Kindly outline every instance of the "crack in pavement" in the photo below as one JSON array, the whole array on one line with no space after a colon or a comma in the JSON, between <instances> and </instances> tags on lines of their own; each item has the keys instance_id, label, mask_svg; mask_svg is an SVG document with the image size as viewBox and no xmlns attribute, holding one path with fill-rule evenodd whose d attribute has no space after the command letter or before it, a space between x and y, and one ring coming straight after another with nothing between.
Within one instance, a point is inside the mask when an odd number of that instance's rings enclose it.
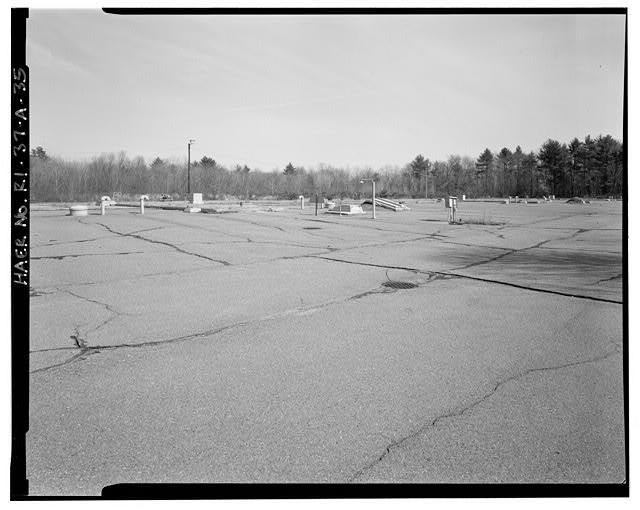
<instances>
[{"instance_id":1,"label":"crack in pavement","mask_svg":"<svg viewBox=\"0 0 640 510\"><path fill-rule=\"evenodd\" d=\"M535 292L539 292L580 299L616 304L623 304L623 301L597 297L554 290L538 288L514 283L495 280L456 273L442 273L444 274L448 274L456 277L483 282L497 284Z\"/></svg>"},{"instance_id":2,"label":"crack in pavement","mask_svg":"<svg viewBox=\"0 0 640 510\"><path fill-rule=\"evenodd\" d=\"M348 298L349 301L355 301L371 295L382 294L393 293L398 291L395 289L385 287L381 287L360 293L355 295Z\"/></svg>"},{"instance_id":3,"label":"crack in pavement","mask_svg":"<svg viewBox=\"0 0 640 510\"><path fill-rule=\"evenodd\" d=\"M146 252L140 251L129 251L127 252L111 252L93 253L73 254L50 256L30 257L30 260L62 260L66 258L74 258L90 256L104 256L119 255L142 254Z\"/></svg>"},{"instance_id":4,"label":"crack in pavement","mask_svg":"<svg viewBox=\"0 0 640 510\"><path fill-rule=\"evenodd\" d=\"M387 287L382 285L380 287L349 297L346 301L355 301L371 295L382 294L389 294L398 292L404 290L409 290L407 289ZM411 282L416 288L420 288L436 280L445 280L450 278L449 276L433 273L425 275L427 276L426 281L424 281L419 283ZM390 283L392 281L387 274L387 279Z\"/></svg>"},{"instance_id":5,"label":"crack in pavement","mask_svg":"<svg viewBox=\"0 0 640 510\"><path fill-rule=\"evenodd\" d=\"M396 269L403 270L415 273L422 273L426 274L433 273L438 273L436 272L426 271L414 268L411 268L403 266L393 266L387 265L362 262L351 261L329 257L322 256L318 255L305 255L308 257L349 264L365 266L370 267L377 267L387 269ZM445 274L444 272L439 274Z\"/></svg>"},{"instance_id":6,"label":"crack in pavement","mask_svg":"<svg viewBox=\"0 0 640 510\"><path fill-rule=\"evenodd\" d=\"M81 358L83 354L97 352L101 349L113 349L123 347L140 347L160 344L207 336L218 333L227 329L246 325L259 321L267 320L292 314L307 314L339 302L357 300L370 295L396 291L387 289L381 290L377 288L348 298L330 301L322 304L304 308L300 307L273 315L249 321L242 322L224 327L175 338L138 344L123 344L112 346L108 345L88 347L85 342L82 348L79 343L80 335L77 331L73 340L82 351L66 362L34 371L33 373L64 365ZM489 283L504 285L531 291L549 293L557 295L617 304L622 304L621 301L599 298L558 291L537 288L506 282L443 271L430 271L414 268L350 261L324 256L320 253L292 256L286 256L266 261L295 259L302 258L316 258L336 262L388 269L395 269L428 275L429 280L447 278L464 278ZM136 234L140 232L159 229L163 227L155 227L127 233L118 232L101 223L96 223L113 234L126 237L132 237L152 243L167 245L183 253L229 265L227 261L220 261L183 250L169 243L151 240ZM55 290L66 292L78 298L101 305L111 312L112 316L93 328L87 331L86 334L94 332L103 327L118 316L126 314L113 309L110 305L77 294L67 289L55 286ZM494 247L507 252L485 261L462 267L462 269L476 265L491 262L514 252L536 248L551 241L566 240L592 229L579 229L571 235L561 238L545 240L531 246L515 250ZM431 239L450 244L459 244L475 247L479 246L435 239L439 231L433 234L429 234L416 238L392 241L371 246L375 246L411 242L425 239ZM326 248L319 248L330 252L350 250L359 247L336 248L330 246ZM180 273L174 271L155 273L141 277ZM623 275L618 275L611 278L604 279L599 282L611 280ZM317 248L302 244L301 247ZM251 238L245 238L247 242L251 242ZM96 284L100 282L91 282L86 284ZM255 261L260 263L265 261Z\"/></svg>"},{"instance_id":7,"label":"crack in pavement","mask_svg":"<svg viewBox=\"0 0 640 510\"><path fill-rule=\"evenodd\" d=\"M86 341L85 339L81 337L78 327L74 327L74 333L69 337L74 340L76 347L80 349L86 349L87 347Z\"/></svg>"},{"instance_id":8,"label":"crack in pavement","mask_svg":"<svg viewBox=\"0 0 640 510\"><path fill-rule=\"evenodd\" d=\"M618 279L623 277L623 273L621 273L614 276L607 278L601 279L595 282L594 281L594 285L599 284L617 279Z\"/></svg>"},{"instance_id":9,"label":"crack in pavement","mask_svg":"<svg viewBox=\"0 0 640 510\"><path fill-rule=\"evenodd\" d=\"M591 216L597 213L591 212L585 214L583 213L563 215L546 218L542 218L528 223L523 223L519 226L524 227L528 227L532 225L548 222L552 222L564 220L568 218L575 217ZM548 228L560 228L558 227L545 227ZM505 227L499 227L500 229Z\"/></svg>"},{"instance_id":10,"label":"crack in pavement","mask_svg":"<svg viewBox=\"0 0 640 510\"><path fill-rule=\"evenodd\" d=\"M75 354L70 358L60 363L37 369L30 371L29 374L34 374L44 372L68 365L77 361L86 359L87 356L99 353L101 351L96 348L90 347L85 348L81 348L79 352ZM61 349L54 349L57 350L63 350Z\"/></svg>"},{"instance_id":11,"label":"crack in pavement","mask_svg":"<svg viewBox=\"0 0 640 510\"><path fill-rule=\"evenodd\" d=\"M68 244L75 244L95 241L97 240L108 239L116 237L115 235L111 236L107 235L105 236L71 241L67 241L53 242L41 244L35 244L31 247L36 248L50 246L56 246Z\"/></svg>"},{"instance_id":12,"label":"crack in pavement","mask_svg":"<svg viewBox=\"0 0 640 510\"><path fill-rule=\"evenodd\" d=\"M506 251L510 251L513 249L496 246L479 244L465 243L456 241L438 240L443 244L449 244L474 248L485 248L489 249ZM502 254L499 256L503 256L506 254Z\"/></svg>"},{"instance_id":13,"label":"crack in pavement","mask_svg":"<svg viewBox=\"0 0 640 510\"><path fill-rule=\"evenodd\" d=\"M216 246L220 245L239 244L252 244L273 245L279 247L284 247L282 246L298 248L319 249L324 249L324 246L318 246L301 243L272 241L259 241L248 238L245 240L219 241L191 241L183 244L187 245L194 244L211 245Z\"/></svg>"},{"instance_id":14,"label":"crack in pavement","mask_svg":"<svg viewBox=\"0 0 640 510\"><path fill-rule=\"evenodd\" d=\"M79 353L64 362L31 371L30 374L40 373L64 366L80 359L82 354L88 354L98 353L104 350L115 350L123 348L141 348L161 345L183 341L201 337L211 336L226 330L242 326L250 322L246 321L210 330L168 339L130 344L126 343L114 345L106 345L88 346ZM55 350L62 350L67 348L60 348Z\"/></svg>"},{"instance_id":15,"label":"crack in pavement","mask_svg":"<svg viewBox=\"0 0 640 510\"><path fill-rule=\"evenodd\" d=\"M112 315L98 325L88 329L85 333L85 337L97 331L116 318L125 315L132 315L125 312L120 312L116 310L110 305L75 293L67 289L58 289L56 290L67 293L77 298L96 304L103 306L108 311L112 314ZM71 335L71 338L75 339L77 345L80 334L76 326L75 335ZM86 339L83 339L84 344L80 347L87 349L90 347L86 344Z\"/></svg>"},{"instance_id":16,"label":"crack in pavement","mask_svg":"<svg viewBox=\"0 0 640 510\"><path fill-rule=\"evenodd\" d=\"M51 352L67 350L77 350L78 347L66 346L68 347L62 347L48 348L32 350L29 351L30 354L34 353Z\"/></svg>"},{"instance_id":17,"label":"crack in pavement","mask_svg":"<svg viewBox=\"0 0 640 510\"><path fill-rule=\"evenodd\" d=\"M74 350L79 349L79 351L68 359L62 362L30 371L29 373L32 374L43 372L70 364L78 360L86 359L87 356L101 352L87 345L86 339L81 336L78 326L74 328L74 333L70 335L70 338L74 340L75 347L65 347L49 349L43 349L34 351L30 351L30 354L37 352L45 352L65 350Z\"/></svg>"},{"instance_id":18,"label":"crack in pavement","mask_svg":"<svg viewBox=\"0 0 640 510\"><path fill-rule=\"evenodd\" d=\"M544 244L555 241L566 241L586 231L585 229L579 229L569 236L545 240L527 247L516 249L507 249L507 252L485 260L458 267L451 268L454 270L462 270L490 263L512 254L524 251L542 247Z\"/></svg>"},{"instance_id":19,"label":"crack in pavement","mask_svg":"<svg viewBox=\"0 0 640 510\"><path fill-rule=\"evenodd\" d=\"M619 250L614 251L610 250L605 250L597 248L580 247L581 252L592 252L597 254L618 255L622 255L621 251ZM537 249L549 250L553 250L561 252L565 252L567 251L566 247L554 247L542 246Z\"/></svg>"},{"instance_id":20,"label":"crack in pavement","mask_svg":"<svg viewBox=\"0 0 640 510\"><path fill-rule=\"evenodd\" d=\"M233 221L245 224L249 224L260 227L266 228L270 228L278 230L282 232L286 232L286 230L281 227L272 225L264 224L257 222L249 220L245 220L241 218L235 217L234 218L228 217L221 218L229 221Z\"/></svg>"},{"instance_id":21,"label":"crack in pavement","mask_svg":"<svg viewBox=\"0 0 640 510\"><path fill-rule=\"evenodd\" d=\"M336 248L335 251L347 251L359 249L386 246L397 244L402 244L414 242L428 239L430 240L439 241L443 243L460 244L455 242L445 241L438 238L446 238L450 237L437 233L422 235L418 237L413 237L409 239L402 239L384 242L380 243L358 244L354 246L350 246L342 248Z\"/></svg>"},{"instance_id":22,"label":"crack in pavement","mask_svg":"<svg viewBox=\"0 0 640 510\"><path fill-rule=\"evenodd\" d=\"M334 305L360 299L369 295L381 293L396 293L398 289L378 288L348 297L335 299L313 305L296 307L283 311L211 329L167 339L136 343L127 343L112 345L101 345L91 346L87 344L85 339L81 337L78 327L71 336L80 352L64 362L30 371L31 374L43 372L52 369L67 365L82 358L83 355L96 353L105 350L114 350L122 348L137 348L150 347L174 343L200 338L206 338L233 329L288 317L293 315L298 316L308 315L324 309ZM107 304L77 295L63 288L63 291L85 300L104 306L115 315L111 317L96 327L86 332L85 336L95 331L117 316L126 314L114 310ZM40 352L66 350L73 349L72 347L61 347L59 348L43 349L30 352ZM426 283L438 278L437 276L429 278Z\"/></svg>"},{"instance_id":23,"label":"crack in pavement","mask_svg":"<svg viewBox=\"0 0 640 510\"><path fill-rule=\"evenodd\" d=\"M393 269L398 269L423 274L436 274L459 278L474 280L489 283L517 288L534 292L546 293L568 297L617 304L623 304L622 301L572 293L534 287L508 282L478 277L445 271L435 271L399 266L393 266L369 263L351 261L316 255L306 255L307 257L323 259L342 263L366 266Z\"/></svg>"},{"instance_id":24,"label":"crack in pavement","mask_svg":"<svg viewBox=\"0 0 640 510\"><path fill-rule=\"evenodd\" d=\"M492 389L479 398L464 406L455 409L430 419L423 425L416 430L401 438L388 444L377 458L357 471L348 479L346 483L353 483L367 472L381 462L394 450L400 447L408 441L424 433L428 430L437 426L438 422L442 421L446 419L458 417L471 410L489 399L494 395L504 386L510 382L526 377L530 374L535 373L558 370L602 361L620 353L620 348L616 343L614 349L603 354L582 360L554 365L532 368L523 371L506 378L495 383Z\"/></svg>"},{"instance_id":25,"label":"crack in pavement","mask_svg":"<svg viewBox=\"0 0 640 510\"><path fill-rule=\"evenodd\" d=\"M564 231L569 230L574 230L566 226L559 227L547 226L537 227L524 229L524 225L525 226L529 224L523 224L521 225L512 225L514 231L520 229L527 231L532 230L560 230ZM611 231L620 232L624 229L620 228L606 228L596 228L580 229L586 232L590 232L597 231L595 232L604 231Z\"/></svg>"},{"instance_id":26,"label":"crack in pavement","mask_svg":"<svg viewBox=\"0 0 640 510\"><path fill-rule=\"evenodd\" d=\"M288 256L284 256L271 259L253 261L248 263L234 265L234 267L243 267L282 260L288 260L306 258L314 258L341 263L388 269L396 269L425 274L438 274L517 288L534 292L539 292L575 298L618 304L622 304L622 301L554 290L540 288L514 283L444 271L427 270L402 266L394 266L346 260L324 256L320 253L313 253ZM206 270L202 268L192 268L179 271L166 271L156 272L115 280L109 280L110 284L120 281L132 281L151 277L186 274ZM81 286L99 285L106 282L97 281L67 284L74 287ZM339 248L328 246L320 249L330 252L346 251L354 248ZM50 288L57 290L65 291L64 286L59 285L55 287L44 287L40 290L45 291ZM508 253L497 256L502 257L509 254ZM492 261L488 260L483 263Z\"/></svg>"},{"instance_id":27,"label":"crack in pavement","mask_svg":"<svg viewBox=\"0 0 640 510\"><path fill-rule=\"evenodd\" d=\"M30 298L42 296L55 294L58 290L56 287L52 292L48 292L44 289L42 289L38 290L31 286L29 288L29 296Z\"/></svg>"},{"instance_id":28,"label":"crack in pavement","mask_svg":"<svg viewBox=\"0 0 640 510\"><path fill-rule=\"evenodd\" d=\"M130 232L129 235L134 234L138 234L143 232L147 232L157 230L162 228L164 227L158 226L157 227L153 227L139 230Z\"/></svg>"},{"instance_id":29,"label":"crack in pavement","mask_svg":"<svg viewBox=\"0 0 640 510\"><path fill-rule=\"evenodd\" d=\"M80 295L72 291L65 289L56 288L56 290L64 292L69 294L77 298L96 304L100 305L107 309L110 312L117 315L129 315L124 312L120 312L114 309L109 304L93 299Z\"/></svg>"},{"instance_id":30,"label":"crack in pavement","mask_svg":"<svg viewBox=\"0 0 640 510\"><path fill-rule=\"evenodd\" d=\"M335 301L309 307L305 309L297 308L251 320L243 321L212 329L193 333L167 339L150 341L137 343L125 343L114 345L105 345L87 346L83 348L82 352L61 363L31 371L30 374L39 373L70 364L80 358L82 354L99 352L103 350L115 350L125 348L141 348L158 346L213 336L225 331L275 319L295 314L301 315L312 312L335 303ZM67 350L68 348L49 349L52 350Z\"/></svg>"},{"instance_id":31,"label":"crack in pavement","mask_svg":"<svg viewBox=\"0 0 640 510\"><path fill-rule=\"evenodd\" d=\"M181 253L193 256L204 259L221 264L226 266L230 266L232 264L227 261L215 259L200 254L187 251L177 246L167 242L149 239L139 235L132 233L124 233L116 231L104 224L96 221L96 224L100 225L107 230L115 234L125 237L131 237L154 244L158 244L168 246Z\"/></svg>"},{"instance_id":32,"label":"crack in pavement","mask_svg":"<svg viewBox=\"0 0 640 510\"><path fill-rule=\"evenodd\" d=\"M244 239L247 235L240 234L236 234L226 231L219 229L212 228L209 226L205 227L201 225L186 223L169 219L165 217L153 216L152 219L154 222L161 223L177 227L208 232L213 233L220 234L226 237L231 237ZM162 227L156 227L159 228L164 228Z\"/></svg>"},{"instance_id":33,"label":"crack in pavement","mask_svg":"<svg viewBox=\"0 0 640 510\"><path fill-rule=\"evenodd\" d=\"M410 230L402 230L397 228L405 224L389 224L390 228L377 227L370 224L352 222L349 227L359 228L362 229L379 231L387 233L402 234L411 234L421 236L425 236L425 232L418 232ZM345 222L324 220L318 219L308 219L304 218L298 220L301 221L316 222L325 223L338 226L343 226ZM444 235L441 237L449 237Z\"/></svg>"}]
</instances>

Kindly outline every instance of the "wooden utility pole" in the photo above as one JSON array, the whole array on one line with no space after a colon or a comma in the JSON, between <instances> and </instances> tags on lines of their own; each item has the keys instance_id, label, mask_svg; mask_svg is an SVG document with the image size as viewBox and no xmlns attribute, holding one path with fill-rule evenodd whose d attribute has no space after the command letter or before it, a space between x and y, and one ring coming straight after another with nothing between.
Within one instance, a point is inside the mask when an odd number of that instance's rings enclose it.
<instances>
[{"instance_id":1,"label":"wooden utility pole","mask_svg":"<svg viewBox=\"0 0 640 510\"><path fill-rule=\"evenodd\" d=\"M192 143L195 143L195 140L190 139L188 143L188 170L187 191L187 195L190 195L190 147Z\"/></svg>"}]
</instances>

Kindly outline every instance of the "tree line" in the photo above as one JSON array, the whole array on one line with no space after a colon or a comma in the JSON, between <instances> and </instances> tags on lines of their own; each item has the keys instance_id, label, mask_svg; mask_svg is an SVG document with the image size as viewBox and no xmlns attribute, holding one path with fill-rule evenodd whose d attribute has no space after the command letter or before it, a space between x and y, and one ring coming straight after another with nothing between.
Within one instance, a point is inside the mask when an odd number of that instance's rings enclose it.
<instances>
[{"instance_id":1,"label":"tree line","mask_svg":"<svg viewBox=\"0 0 640 510\"><path fill-rule=\"evenodd\" d=\"M550 139L543 143L538 151L525 153L518 145L513 151L506 147L494 152L487 148L475 158L453 154L444 161L432 161L420 154L403 166L386 166L378 169L364 168L349 169L323 164L309 168L288 163L282 168L264 172L241 164L228 168L207 155L190 164L191 191L203 193L205 199L245 199L260 198L293 199L301 195L310 196L316 193L329 198L360 198L369 194L369 187L359 182L365 178L376 178L377 193L384 197L430 197L465 194L469 197L496 197L507 196L538 197L544 195L597 197L623 194L624 160L622 143L608 135L573 139L568 144ZM99 155L86 162L50 157L42 146L31 150L30 193L31 201L81 201L98 200L100 196L118 194L132 197L139 194L159 195L166 194L176 199L185 197L187 186L187 164L156 158L148 165L142 157L128 157L125 152Z\"/></svg>"}]
</instances>

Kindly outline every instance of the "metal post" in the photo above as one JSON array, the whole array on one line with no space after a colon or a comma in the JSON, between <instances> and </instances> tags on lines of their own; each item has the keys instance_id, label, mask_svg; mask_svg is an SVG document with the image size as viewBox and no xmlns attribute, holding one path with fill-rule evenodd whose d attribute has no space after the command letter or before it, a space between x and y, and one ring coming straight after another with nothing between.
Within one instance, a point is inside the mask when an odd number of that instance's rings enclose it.
<instances>
[{"instance_id":1,"label":"metal post","mask_svg":"<svg viewBox=\"0 0 640 510\"><path fill-rule=\"evenodd\" d=\"M376 219L376 214L375 195L375 180L372 180L372 210L373 214L372 215L373 219Z\"/></svg>"},{"instance_id":2,"label":"metal post","mask_svg":"<svg viewBox=\"0 0 640 510\"><path fill-rule=\"evenodd\" d=\"M189 196L191 192L190 189L190 148L191 144L195 143L195 139L190 139L188 142L188 165L187 186L187 200L189 200L188 194Z\"/></svg>"},{"instance_id":3,"label":"metal post","mask_svg":"<svg viewBox=\"0 0 640 510\"><path fill-rule=\"evenodd\" d=\"M316 192L315 197L315 216L317 216L318 212L318 195Z\"/></svg>"},{"instance_id":4,"label":"metal post","mask_svg":"<svg viewBox=\"0 0 640 510\"><path fill-rule=\"evenodd\" d=\"M150 198L146 195L142 195L140 198L140 214L144 214L144 200L148 200Z\"/></svg>"}]
</instances>

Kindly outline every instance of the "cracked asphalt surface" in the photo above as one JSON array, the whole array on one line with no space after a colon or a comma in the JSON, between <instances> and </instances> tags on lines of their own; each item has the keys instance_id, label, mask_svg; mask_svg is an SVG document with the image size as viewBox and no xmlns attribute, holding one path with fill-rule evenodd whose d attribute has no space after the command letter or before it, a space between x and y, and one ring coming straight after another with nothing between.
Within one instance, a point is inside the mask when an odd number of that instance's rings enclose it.
<instances>
[{"instance_id":1,"label":"cracked asphalt surface","mask_svg":"<svg viewBox=\"0 0 640 510\"><path fill-rule=\"evenodd\" d=\"M103 486L124 482L235 482L620 483L625 480L622 369L622 208L620 203L510 205L462 202L457 214L469 223L449 226L442 203L410 200L411 211L377 210L377 219L328 215L284 204L280 212L265 212L256 206L239 209L236 214L192 214L148 208L142 216L135 209L111 208L105 216L70 217L62 207L32 204L31 222L30 427L27 437L27 473L31 495L99 495ZM381 285L389 280L416 283L416 288L395 290Z\"/></svg>"}]
</instances>

